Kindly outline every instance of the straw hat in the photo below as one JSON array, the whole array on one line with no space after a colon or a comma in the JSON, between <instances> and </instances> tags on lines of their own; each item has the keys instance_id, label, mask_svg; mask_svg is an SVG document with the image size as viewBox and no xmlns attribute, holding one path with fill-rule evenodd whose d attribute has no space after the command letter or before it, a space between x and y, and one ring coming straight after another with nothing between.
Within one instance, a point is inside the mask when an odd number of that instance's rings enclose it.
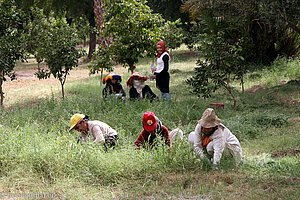
<instances>
[{"instance_id":1,"label":"straw hat","mask_svg":"<svg viewBox=\"0 0 300 200\"><path fill-rule=\"evenodd\" d=\"M135 72L133 73L132 74L129 78L126 83L128 86L132 86L133 85L132 81L133 77L139 77L137 78L145 81L147 80L147 77L145 76L140 76L138 72Z\"/></svg>"},{"instance_id":2,"label":"straw hat","mask_svg":"<svg viewBox=\"0 0 300 200\"><path fill-rule=\"evenodd\" d=\"M75 114L71 117L70 122L70 126L69 130L70 132L73 128L74 130L74 127L86 116L82 114L77 114L79 113Z\"/></svg>"},{"instance_id":3,"label":"straw hat","mask_svg":"<svg viewBox=\"0 0 300 200\"><path fill-rule=\"evenodd\" d=\"M204 112L201 119L198 122L202 127L207 128L211 128L217 126L221 124L221 119L218 118L215 113L214 109L210 108L207 108Z\"/></svg>"}]
</instances>

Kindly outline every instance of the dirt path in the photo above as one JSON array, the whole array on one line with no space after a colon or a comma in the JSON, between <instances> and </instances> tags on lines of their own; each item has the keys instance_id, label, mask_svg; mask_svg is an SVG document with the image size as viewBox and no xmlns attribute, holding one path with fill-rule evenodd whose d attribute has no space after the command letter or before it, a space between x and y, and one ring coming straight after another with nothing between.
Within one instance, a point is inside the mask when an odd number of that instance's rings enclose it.
<instances>
[{"instance_id":1,"label":"dirt path","mask_svg":"<svg viewBox=\"0 0 300 200\"><path fill-rule=\"evenodd\" d=\"M59 81L52 76L48 79L39 80L34 74L37 70L28 69L30 70L20 70L16 71L16 79L12 81L10 80L3 83L3 90L5 94L4 105L5 107L10 106L16 103L21 103L30 99L36 99L45 98L53 94L60 93L61 88ZM84 79L89 77L89 70L86 68L77 68L72 70L70 74L67 78L66 84L71 82L75 80Z\"/></svg>"}]
</instances>

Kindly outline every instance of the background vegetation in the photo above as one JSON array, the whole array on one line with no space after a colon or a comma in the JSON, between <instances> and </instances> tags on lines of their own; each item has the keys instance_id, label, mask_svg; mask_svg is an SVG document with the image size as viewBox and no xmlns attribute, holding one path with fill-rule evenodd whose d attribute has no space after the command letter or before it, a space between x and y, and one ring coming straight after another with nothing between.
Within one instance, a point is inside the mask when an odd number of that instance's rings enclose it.
<instances>
[{"instance_id":1,"label":"background vegetation","mask_svg":"<svg viewBox=\"0 0 300 200\"><path fill-rule=\"evenodd\" d=\"M246 92L242 94L238 81L234 90L239 99L236 112L232 111L232 105L225 90L220 89L208 99L200 99L189 93L190 88L184 81L193 74L196 57L187 56L189 51L182 49L174 51L174 60L171 66L171 103L157 102L104 101L101 96L101 90L103 86L99 87L99 76L92 76L79 80L67 82L65 86L66 100L59 99L59 90L37 103L31 104L31 100L17 104L1 110L0 127L1 134L0 163L1 174L0 188L3 193L43 193L47 192L56 194L63 199L140 199L185 198L222 199L297 199L299 195L300 168L299 159L300 136L299 102L293 102L299 99L299 81L290 81L280 85L272 83L272 76L280 76L280 80L290 80L286 77L298 70L298 61L280 59L277 63L286 63L289 67L277 67L277 71L257 72L255 76L247 76ZM222 158L220 171L211 171L210 165L201 162L188 146L186 137L195 127L203 112L211 102L225 102L225 109L216 109L217 114L239 139L243 149L244 161L241 166L235 167L231 158ZM184 141L174 144L172 154L166 149L160 148L155 151L136 151L133 144L142 128L141 121L143 113L148 110L153 111L169 129L181 128L184 133ZM119 148L105 153L100 145L89 143L77 143L79 134L75 132L68 132L69 120L74 113L88 114L91 119L97 119L106 122L118 131L121 138ZM150 60L140 60L137 69L141 74L150 73ZM115 71L123 76L124 81L131 75L118 66ZM260 89L253 92L258 80L266 80L260 83ZM158 95L154 82L147 82ZM79 71L87 70L85 66L79 66Z\"/></svg>"},{"instance_id":2,"label":"background vegetation","mask_svg":"<svg viewBox=\"0 0 300 200\"><path fill-rule=\"evenodd\" d=\"M61 199L253 199L299 199L300 164L299 155L300 106L299 19L300 6L298 0L266 1L240 0L236 1L162 0L70 0L66 1L54 0L0 0L0 106L0 194L16 193L52 193ZM171 80L171 102L156 102L104 101L101 96L102 87L100 75L88 75L112 70L121 75L124 83L130 75L126 68L146 76L151 75L150 66L155 56L155 42L164 39L171 54L172 60L170 68ZM222 158L220 171L211 171L210 165L199 160L187 145L187 136L195 127L203 112L213 102L225 103L225 108L215 110L223 123L240 139L243 150L244 163L236 168L230 158ZM141 119L144 111L153 111L169 129L182 128L185 137L183 141L174 143L172 154L163 146L154 151L136 151L133 144L142 128ZM118 148L105 153L102 147L91 142L77 143L78 133L68 132L69 120L74 113L88 114L91 118L106 122L118 131L121 139ZM153 81L147 81L155 93L160 94ZM31 72L28 79L12 80ZM36 80L33 75L38 69L38 78L49 78L45 80ZM81 56L88 51L86 58Z\"/></svg>"}]
</instances>

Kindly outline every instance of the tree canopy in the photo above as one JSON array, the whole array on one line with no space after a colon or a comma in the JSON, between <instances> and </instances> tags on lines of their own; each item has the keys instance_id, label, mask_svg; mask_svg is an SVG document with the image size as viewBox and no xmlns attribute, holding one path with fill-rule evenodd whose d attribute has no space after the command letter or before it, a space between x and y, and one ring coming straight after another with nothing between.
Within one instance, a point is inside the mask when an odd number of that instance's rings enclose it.
<instances>
[{"instance_id":1,"label":"tree canopy","mask_svg":"<svg viewBox=\"0 0 300 200\"><path fill-rule=\"evenodd\" d=\"M22 58L24 58L25 48L24 42L23 31L18 27L22 26L22 22L21 11L16 8L13 1L9 0L2 0L0 3L0 95L1 99L0 101L0 105L2 108L4 98L4 94L2 90L2 86L4 81L6 81L6 76L12 79L16 78L13 70L17 61Z\"/></svg>"},{"instance_id":2,"label":"tree canopy","mask_svg":"<svg viewBox=\"0 0 300 200\"><path fill-rule=\"evenodd\" d=\"M48 78L51 74L60 81L62 90L62 96L64 99L64 85L68 74L73 68L78 66L78 59L85 54L82 50L76 48L78 41L78 36L76 30L73 26L69 26L66 21L67 20L61 19L56 20L52 18L51 26L48 32L43 35L45 39L39 51L43 57L49 68L49 70L45 70L41 69L36 75L40 78Z\"/></svg>"},{"instance_id":3,"label":"tree canopy","mask_svg":"<svg viewBox=\"0 0 300 200\"><path fill-rule=\"evenodd\" d=\"M160 28L163 26L164 22L163 18L158 14L152 14L151 10L145 3L145 1L131 0L123 0L117 1L111 0L107 2L107 11L105 17L105 21L104 28L106 36L108 37L112 36L113 42L109 47L112 55L114 55L116 62L128 66L132 73L135 68L135 63L137 63L139 57L149 56L153 56L155 52L155 45L161 38Z\"/></svg>"}]
</instances>

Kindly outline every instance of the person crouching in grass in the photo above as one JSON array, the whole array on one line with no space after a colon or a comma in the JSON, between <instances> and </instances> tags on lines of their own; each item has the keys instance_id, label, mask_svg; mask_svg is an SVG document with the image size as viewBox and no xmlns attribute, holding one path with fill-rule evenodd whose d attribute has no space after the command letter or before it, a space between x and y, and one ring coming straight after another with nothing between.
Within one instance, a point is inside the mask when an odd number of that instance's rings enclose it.
<instances>
[{"instance_id":1,"label":"person crouching in grass","mask_svg":"<svg viewBox=\"0 0 300 200\"><path fill-rule=\"evenodd\" d=\"M188 141L191 148L194 149L195 153L201 157L199 158L203 160L207 160L210 162L209 158L213 158L212 169L218 170L218 166L220 161L223 154L231 154L235 161L237 166L242 160L242 150L239 142L235 135L233 135L229 129L222 124L220 119L216 116L214 109L208 107L204 112L201 119L199 120L194 132L191 132L188 137ZM204 155L205 151L208 155L208 158Z\"/></svg>"},{"instance_id":2,"label":"person crouching in grass","mask_svg":"<svg viewBox=\"0 0 300 200\"><path fill-rule=\"evenodd\" d=\"M124 90L121 84L122 79L120 75L111 74L104 78L103 79L102 83L106 85L105 86L102 92L103 98L107 98L107 96L111 97L115 97L116 99L120 99L124 100L126 95Z\"/></svg>"},{"instance_id":3,"label":"person crouching in grass","mask_svg":"<svg viewBox=\"0 0 300 200\"><path fill-rule=\"evenodd\" d=\"M72 116L70 120L70 127L69 131L74 130L75 130L81 133L80 139L81 138L82 140L86 140L90 137L94 138L93 139L93 142L103 144L106 151L108 147L109 148L115 147L117 143L119 138L117 132L113 129L107 124L103 122L96 120L92 121L88 121L88 117L87 115L79 114L77 113Z\"/></svg>"},{"instance_id":4,"label":"person crouching in grass","mask_svg":"<svg viewBox=\"0 0 300 200\"><path fill-rule=\"evenodd\" d=\"M150 99L150 103L151 102L156 99L157 101L158 99L158 97L154 94L149 85L148 86L145 82L147 79L148 78L144 76L140 76L138 72L134 72L129 78L126 83L129 88L130 88L129 92L130 100L141 99Z\"/></svg>"},{"instance_id":5,"label":"person crouching in grass","mask_svg":"<svg viewBox=\"0 0 300 200\"><path fill-rule=\"evenodd\" d=\"M140 149L140 147L152 149L157 143L157 136L161 136L161 139L163 139L166 146L171 147L170 135L168 130L155 115L153 112L148 111L144 113L142 121L143 125L143 129L135 142L135 145L136 149Z\"/></svg>"}]
</instances>

